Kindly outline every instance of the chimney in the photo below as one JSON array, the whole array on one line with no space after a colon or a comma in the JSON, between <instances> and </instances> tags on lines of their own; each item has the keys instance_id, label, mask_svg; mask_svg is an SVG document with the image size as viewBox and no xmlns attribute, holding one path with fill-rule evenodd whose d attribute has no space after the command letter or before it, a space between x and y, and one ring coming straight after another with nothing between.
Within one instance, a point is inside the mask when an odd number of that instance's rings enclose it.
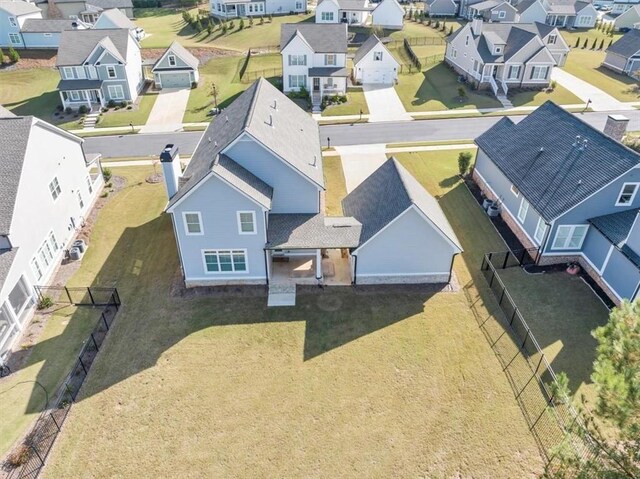
<instances>
[{"instance_id":1,"label":"chimney","mask_svg":"<svg viewBox=\"0 0 640 479\"><path fill-rule=\"evenodd\" d=\"M179 188L179 182L182 175L180 160L178 152L178 147L173 144L167 144L160 155L160 161L162 165L166 188L169 199L171 199L177 192Z\"/></svg>"},{"instance_id":2,"label":"chimney","mask_svg":"<svg viewBox=\"0 0 640 479\"><path fill-rule=\"evenodd\" d=\"M474 35L479 36L482 32L483 19L481 16L477 16L475 17L474 17L471 24L471 28Z\"/></svg>"},{"instance_id":3,"label":"chimney","mask_svg":"<svg viewBox=\"0 0 640 479\"><path fill-rule=\"evenodd\" d=\"M615 140L620 142L626 133L629 120L628 118L622 115L616 114L610 114L607 119L603 132Z\"/></svg>"}]
</instances>

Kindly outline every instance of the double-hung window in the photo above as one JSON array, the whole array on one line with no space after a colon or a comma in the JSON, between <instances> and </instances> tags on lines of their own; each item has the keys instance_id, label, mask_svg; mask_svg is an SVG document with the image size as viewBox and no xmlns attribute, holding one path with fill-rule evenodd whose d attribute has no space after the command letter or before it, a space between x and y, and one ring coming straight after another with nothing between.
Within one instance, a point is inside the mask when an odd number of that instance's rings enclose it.
<instances>
[{"instance_id":1,"label":"double-hung window","mask_svg":"<svg viewBox=\"0 0 640 479\"><path fill-rule=\"evenodd\" d=\"M125 99L124 98L124 94L123 89L121 85L109 85L108 88L109 95L110 99L119 100Z\"/></svg>"},{"instance_id":2,"label":"double-hung window","mask_svg":"<svg viewBox=\"0 0 640 479\"><path fill-rule=\"evenodd\" d=\"M335 66L336 64L336 55L334 54L325 54L324 60L325 58L325 65L330 66Z\"/></svg>"},{"instance_id":3,"label":"double-hung window","mask_svg":"<svg viewBox=\"0 0 640 479\"><path fill-rule=\"evenodd\" d=\"M53 251L56 252L58 251L60 246L59 245L53 232L52 230L49 234L48 241L49 239L49 243Z\"/></svg>"},{"instance_id":4,"label":"double-hung window","mask_svg":"<svg viewBox=\"0 0 640 479\"><path fill-rule=\"evenodd\" d=\"M204 265L206 273L247 272L247 254L246 250L204 250L203 255Z\"/></svg>"},{"instance_id":5,"label":"double-hung window","mask_svg":"<svg viewBox=\"0 0 640 479\"><path fill-rule=\"evenodd\" d=\"M518 79L520 76L520 72L521 66L519 65L510 65L508 71L507 79Z\"/></svg>"},{"instance_id":6,"label":"double-hung window","mask_svg":"<svg viewBox=\"0 0 640 479\"><path fill-rule=\"evenodd\" d=\"M52 181L49 184L49 186L50 192L54 201L58 198L61 193L61 188L58 181L57 177L54 177Z\"/></svg>"},{"instance_id":7,"label":"double-hung window","mask_svg":"<svg viewBox=\"0 0 640 479\"><path fill-rule=\"evenodd\" d=\"M117 75L116 70L114 66L107 66L107 72L108 78L112 79L117 77Z\"/></svg>"},{"instance_id":8,"label":"double-hung window","mask_svg":"<svg viewBox=\"0 0 640 479\"><path fill-rule=\"evenodd\" d=\"M498 13L498 17L499 19L503 19L506 18L506 11L499 11Z\"/></svg>"},{"instance_id":9,"label":"double-hung window","mask_svg":"<svg viewBox=\"0 0 640 479\"><path fill-rule=\"evenodd\" d=\"M547 66L533 66L531 72L531 76L530 78L534 80L543 80L547 79L549 67Z\"/></svg>"},{"instance_id":10,"label":"double-hung window","mask_svg":"<svg viewBox=\"0 0 640 479\"><path fill-rule=\"evenodd\" d=\"M628 206L632 204L635 197L640 186L640 183L625 183L622 187L619 194L617 199L616 206Z\"/></svg>"},{"instance_id":11,"label":"double-hung window","mask_svg":"<svg viewBox=\"0 0 640 479\"><path fill-rule=\"evenodd\" d=\"M517 216L519 221L522 223L524 223L529 207L529 202L523 198L522 198Z\"/></svg>"},{"instance_id":12,"label":"double-hung window","mask_svg":"<svg viewBox=\"0 0 640 479\"><path fill-rule=\"evenodd\" d=\"M306 88L306 76L304 75L289 75L289 84L290 88Z\"/></svg>"},{"instance_id":13,"label":"double-hung window","mask_svg":"<svg viewBox=\"0 0 640 479\"><path fill-rule=\"evenodd\" d=\"M557 40L557 35L553 34L552 34L548 36L547 40L547 44L555 44Z\"/></svg>"},{"instance_id":14,"label":"double-hung window","mask_svg":"<svg viewBox=\"0 0 640 479\"><path fill-rule=\"evenodd\" d=\"M300 54L302 55L289 55L289 65L292 66L306 66L306 55Z\"/></svg>"},{"instance_id":15,"label":"double-hung window","mask_svg":"<svg viewBox=\"0 0 640 479\"><path fill-rule=\"evenodd\" d=\"M375 53L374 51L374 56L373 60L376 61L382 61L383 57L383 52L381 51L376 51Z\"/></svg>"},{"instance_id":16,"label":"double-hung window","mask_svg":"<svg viewBox=\"0 0 640 479\"><path fill-rule=\"evenodd\" d=\"M176 57L173 55L169 55L168 57L168 61L170 66L176 66Z\"/></svg>"},{"instance_id":17,"label":"double-hung window","mask_svg":"<svg viewBox=\"0 0 640 479\"><path fill-rule=\"evenodd\" d=\"M560 225L557 229L554 241L551 249L579 249L582 245L588 229L588 225Z\"/></svg>"},{"instance_id":18,"label":"double-hung window","mask_svg":"<svg viewBox=\"0 0 640 479\"><path fill-rule=\"evenodd\" d=\"M93 186L91 180L92 179L88 176L87 175L86 180L88 188L89 194L92 194L93 192Z\"/></svg>"},{"instance_id":19,"label":"double-hung window","mask_svg":"<svg viewBox=\"0 0 640 479\"><path fill-rule=\"evenodd\" d=\"M80 209L82 209L84 206L84 202L80 191L77 191L77 198Z\"/></svg>"},{"instance_id":20,"label":"double-hung window","mask_svg":"<svg viewBox=\"0 0 640 479\"><path fill-rule=\"evenodd\" d=\"M256 234L255 216L255 212L251 211L237 211L238 229L238 233L242 235L251 234Z\"/></svg>"},{"instance_id":21,"label":"double-hung window","mask_svg":"<svg viewBox=\"0 0 640 479\"><path fill-rule=\"evenodd\" d=\"M9 33L9 38L11 43L17 45L21 44L21 42L19 34L13 33Z\"/></svg>"},{"instance_id":22,"label":"double-hung window","mask_svg":"<svg viewBox=\"0 0 640 479\"><path fill-rule=\"evenodd\" d=\"M32 269L36 278L36 280L40 280L43 276L43 272L38 262L36 257L32 257L31 263Z\"/></svg>"},{"instance_id":23,"label":"double-hung window","mask_svg":"<svg viewBox=\"0 0 640 479\"><path fill-rule=\"evenodd\" d=\"M323 12L322 11L321 16L322 21L333 21L334 17L334 12Z\"/></svg>"},{"instance_id":24,"label":"double-hung window","mask_svg":"<svg viewBox=\"0 0 640 479\"><path fill-rule=\"evenodd\" d=\"M539 243L537 244L541 244L544 238L544 236L547 230L548 225L546 224L542 218L539 218L538 221L534 235L534 239Z\"/></svg>"},{"instance_id":25,"label":"double-hung window","mask_svg":"<svg viewBox=\"0 0 640 479\"><path fill-rule=\"evenodd\" d=\"M185 232L186 235L203 235L202 221L200 212L183 212L183 216Z\"/></svg>"},{"instance_id":26,"label":"double-hung window","mask_svg":"<svg viewBox=\"0 0 640 479\"><path fill-rule=\"evenodd\" d=\"M11 27L17 27L18 25L15 17L8 17L8 20Z\"/></svg>"}]
</instances>

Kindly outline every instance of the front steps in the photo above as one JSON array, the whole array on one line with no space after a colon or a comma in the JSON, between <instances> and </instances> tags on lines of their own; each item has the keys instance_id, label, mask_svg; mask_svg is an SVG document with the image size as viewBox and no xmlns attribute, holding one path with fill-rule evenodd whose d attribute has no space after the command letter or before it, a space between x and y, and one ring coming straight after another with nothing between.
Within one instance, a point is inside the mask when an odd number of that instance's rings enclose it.
<instances>
[{"instance_id":1,"label":"front steps","mask_svg":"<svg viewBox=\"0 0 640 479\"><path fill-rule=\"evenodd\" d=\"M100 111L96 111L86 115L84 118L83 125L83 129L94 129L97 123L99 117Z\"/></svg>"},{"instance_id":2,"label":"front steps","mask_svg":"<svg viewBox=\"0 0 640 479\"><path fill-rule=\"evenodd\" d=\"M267 306L269 307L296 306L296 287L295 283L270 283L269 287L268 302Z\"/></svg>"}]
</instances>

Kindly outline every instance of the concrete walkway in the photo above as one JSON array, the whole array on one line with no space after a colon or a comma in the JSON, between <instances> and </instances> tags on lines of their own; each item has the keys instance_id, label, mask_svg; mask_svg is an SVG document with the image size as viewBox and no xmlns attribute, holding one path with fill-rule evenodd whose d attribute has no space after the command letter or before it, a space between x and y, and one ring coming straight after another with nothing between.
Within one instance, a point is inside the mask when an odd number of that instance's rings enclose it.
<instances>
[{"instance_id":1,"label":"concrete walkway","mask_svg":"<svg viewBox=\"0 0 640 479\"><path fill-rule=\"evenodd\" d=\"M413 119L406 111L395 89L392 85L365 85L363 88L366 101L368 106L369 112L368 118L369 122L398 121L407 121Z\"/></svg>"},{"instance_id":2,"label":"concrete walkway","mask_svg":"<svg viewBox=\"0 0 640 479\"><path fill-rule=\"evenodd\" d=\"M346 187L348 193L352 191L386 161L386 144L372 144L370 145L365 145L336 147L336 151L340 155L345 179Z\"/></svg>"},{"instance_id":3,"label":"concrete walkway","mask_svg":"<svg viewBox=\"0 0 640 479\"><path fill-rule=\"evenodd\" d=\"M182 130L182 122L189 98L190 89L181 88L183 89L165 89L160 91L146 123L141 129L139 133L162 133Z\"/></svg>"},{"instance_id":4,"label":"concrete walkway","mask_svg":"<svg viewBox=\"0 0 640 479\"><path fill-rule=\"evenodd\" d=\"M612 96L600 89L560 68L553 68L551 78L585 102L592 101L589 105L594 111L610 111L633 110L633 106L619 101Z\"/></svg>"}]
</instances>

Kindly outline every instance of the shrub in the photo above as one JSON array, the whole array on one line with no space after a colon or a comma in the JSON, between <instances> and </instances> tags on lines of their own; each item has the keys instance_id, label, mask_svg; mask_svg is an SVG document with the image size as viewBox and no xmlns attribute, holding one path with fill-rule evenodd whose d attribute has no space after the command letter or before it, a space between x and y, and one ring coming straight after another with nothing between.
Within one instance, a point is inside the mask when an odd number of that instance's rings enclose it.
<instances>
[{"instance_id":1,"label":"shrub","mask_svg":"<svg viewBox=\"0 0 640 479\"><path fill-rule=\"evenodd\" d=\"M108 197L109 193L108 191L104 191L100 196L101 198L105 198Z\"/></svg>"},{"instance_id":2,"label":"shrub","mask_svg":"<svg viewBox=\"0 0 640 479\"><path fill-rule=\"evenodd\" d=\"M120 108L125 108L128 104L128 102L126 101L121 101L118 106L122 107Z\"/></svg>"},{"instance_id":3,"label":"shrub","mask_svg":"<svg viewBox=\"0 0 640 479\"><path fill-rule=\"evenodd\" d=\"M70 106L67 106L65 109L65 113L67 114L71 114L73 110Z\"/></svg>"},{"instance_id":4,"label":"shrub","mask_svg":"<svg viewBox=\"0 0 640 479\"><path fill-rule=\"evenodd\" d=\"M78 113L85 115L88 111L88 109L86 105L81 105L78 109Z\"/></svg>"},{"instance_id":5,"label":"shrub","mask_svg":"<svg viewBox=\"0 0 640 479\"><path fill-rule=\"evenodd\" d=\"M20 57L17 51L12 47L10 47L8 51L8 55L10 62L15 63L19 61L20 59Z\"/></svg>"},{"instance_id":6,"label":"shrub","mask_svg":"<svg viewBox=\"0 0 640 479\"><path fill-rule=\"evenodd\" d=\"M235 28L235 24L233 20L232 19L229 23L229 29L232 30Z\"/></svg>"},{"instance_id":7,"label":"shrub","mask_svg":"<svg viewBox=\"0 0 640 479\"><path fill-rule=\"evenodd\" d=\"M105 182L109 182L112 177L112 172L110 168L104 168L103 171L103 178Z\"/></svg>"},{"instance_id":8,"label":"shrub","mask_svg":"<svg viewBox=\"0 0 640 479\"><path fill-rule=\"evenodd\" d=\"M464 98L467 96L466 89L462 86L461 85L458 89L458 95L460 98Z\"/></svg>"},{"instance_id":9,"label":"shrub","mask_svg":"<svg viewBox=\"0 0 640 479\"><path fill-rule=\"evenodd\" d=\"M6 460L7 463L10 468L16 468L27 463L31 455L31 450L27 444L20 444L9 454Z\"/></svg>"},{"instance_id":10,"label":"shrub","mask_svg":"<svg viewBox=\"0 0 640 479\"><path fill-rule=\"evenodd\" d=\"M106 107L104 107L100 110L104 113L106 113L108 110L108 108Z\"/></svg>"},{"instance_id":11,"label":"shrub","mask_svg":"<svg viewBox=\"0 0 640 479\"><path fill-rule=\"evenodd\" d=\"M193 21L193 17L191 15L188 11L183 11L182 13L182 17L185 22L186 23L190 25Z\"/></svg>"},{"instance_id":12,"label":"shrub","mask_svg":"<svg viewBox=\"0 0 640 479\"><path fill-rule=\"evenodd\" d=\"M107 104L108 108L114 108L116 105L116 101L112 99L110 100L109 100Z\"/></svg>"},{"instance_id":13,"label":"shrub","mask_svg":"<svg viewBox=\"0 0 640 479\"><path fill-rule=\"evenodd\" d=\"M270 13L268 16L268 22L271 23L272 21L272 16Z\"/></svg>"},{"instance_id":14,"label":"shrub","mask_svg":"<svg viewBox=\"0 0 640 479\"><path fill-rule=\"evenodd\" d=\"M56 106L56 110L59 112L63 111L63 106L60 104L59 104Z\"/></svg>"},{"instance_id":15,"label":"shrub","mask_svg":"<svg viewBox=\"0 0 640 479\"><path fill-rule=\"evenodd\" d=\"M207 29L207 36L210 36L212 34L213 30L213 25L211 21L210 20L207 24L206 31Z\"/></svg>"},{"instance_id":16,"label":"shrub","mask_svg":"<svg viewBox=\"0 0 640 479\"><path fill-rule=\"evenodd\" d=\"M54 302L52 298L48 296L43 296L39 301L37 305L37 309L40 310L48 309L54 305Z\"/></svg>"},{"instance_id":17,"label":"shrub","mask_svg":"<svg viewBox=\"0 0 640 479\"><path fill-rule=\"evenodd\" d=\"M1 48L0 51L0 65L2 65L5 61L5 57L4 53Z\"/></svg>"},{"instance_id":18,"label":"shrub","mask_svg":"<svg viewBox=\"0 0 640 479\"><path fill-rule=\"evenodd\" d=\"M439 20L437 20L434 27L435 29L439 29L440 28L440 24Z\"/></svg>"},{"instance_id":19,"label":"shrub","mask_svg":"<svg viewBox=\"0 0 640 479\"><path fill-rule=\"evenodd\" d=\"M553 90L555 90L557 86L557 82L556 80L552 80L550 83L550 88Z\"/></svg>"},{"instance_id":20,"label":"shrub","mask_svg":"<svg viewBox=\"0 0 640 479\"><path fill-rule=\"evenodd\" d=\"M133 106L132 108L132 105L129 105L127 106L126 107L127 110L132 110Z\"/></svg>"},{"instance_id":21,"label":"shrub","mask_svg":"<svg viewBox=\"0 0 640 479\"><path fill-rule=\"evenodd\" d=\"M254 17L249 17L249 25L250 27L253 26L254 21L253 18Z\"/></svg>"},{"instance_id":22,"label":"shrub","mask_svg":"<svg viewBox=\"0 0 640 479\"><path fill-rule=\"evenodd\" d=\"M245 26L244 20L242 17L239 22L238 30L243 30Z\"/></svg>"},{"instance_id":23,"label":"shrub","mask_svg":"<svg viewBox=\"0 0 640 479\"><path fill-rule=\"evenodd\" d=\"M468 172L471 161L472 155L469 151L460 152L458 158L458 166L460 175L463 176Z\"/></svg>"}]
</instances>

